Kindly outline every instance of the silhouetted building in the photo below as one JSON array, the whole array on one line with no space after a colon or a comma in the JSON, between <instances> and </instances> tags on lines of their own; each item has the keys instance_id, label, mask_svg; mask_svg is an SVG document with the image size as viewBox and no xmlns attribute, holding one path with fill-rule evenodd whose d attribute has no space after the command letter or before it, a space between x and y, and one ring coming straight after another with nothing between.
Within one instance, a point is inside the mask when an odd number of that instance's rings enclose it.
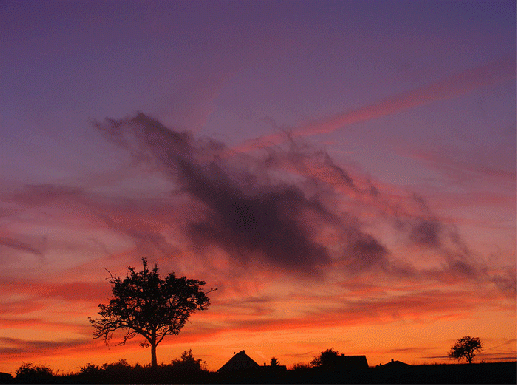
<instances>
[{"instance_id":1,"label":"silhouetted building","mask_svg":"<svg viewBox=\"0 0 517 385\"><path fill-rule=\"evenodd\" d=\"M379 365L385 368L393 369L397 370L402 369L409 367L409 365L403 362L391 359L391 361L383 365Z\"/></svg>"},{"instance_id":2,"label":"silhouetted building","mask_svg":"<svg viewBox=\"0 0 517 385\"><path fill-rule=\"evenodd\" d=\"M337 364L336 369L338 370L353 371L357 371L364 370L368 369L368 365L366 356L362 355L363 356L347 356L342 354L337 357Z\"/></svg>"},{"instance_id":3,"label":"silhouetted building","mask_svg":"<svg viewBox=\"0 0 517 385\"><path fill-rule=\"evenodd\" d=\"M337 352L328 352L323 352L321 358L319 358L319 362L313 362L318 369L329 372L340 371L358 371L368 369L368 365L367 360L365 356L346 356L343 354L337 354Z\"/></svg>"},{"instance_id":4,"label":"silhouetted building","mask_svg":"<svg viewBox=\"0 0 517 385\"><path fill-rule=\"evenodd\" d=\"M346 368L359 370L368 369L368 365L366 356L362 355L363 356L343 356L343 366Z\"/></svg>"},{"instance_id":5,"label":"silhouetted building","mask_svg":"<svg viewBox=\"0 0 517 385\"><path fill-rule=\"evenodd\" d=\"M247 371L261 368L257 363L246 354L244 350L243 350L236 354L226 363L217 371L220 372L228 372L243 371Z\"/></svg>"}]
</instances>

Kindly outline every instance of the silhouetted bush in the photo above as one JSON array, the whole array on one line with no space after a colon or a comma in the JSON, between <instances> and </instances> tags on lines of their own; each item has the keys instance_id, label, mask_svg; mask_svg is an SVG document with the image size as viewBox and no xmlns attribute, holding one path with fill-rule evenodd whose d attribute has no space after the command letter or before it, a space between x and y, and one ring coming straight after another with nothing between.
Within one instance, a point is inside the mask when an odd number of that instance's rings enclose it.
<instances>
[{"instance_id":1,"label":"silhouetted bush","mask_svg":"<svg viewBox=\"0 0 517 385\"><path fill-rule=\"evenodd\" d=\"M86 376L92 376L98 375L101 370L99 367L99 366L89 363L88 362L85 366L80 368L80 372L79 373Z\"/></svg>"},{"instance_id":2,"label":"silhouetted bush","mask_svg":"<svg viewBox=\"0 0 517 385\"><path fill-rule=\"evenodd\" d=\"M172 360L170 365L166 365L162 366L162 370L168 377L169 381L176 382L182 382L189 381L198 382L207 377L209 373L206 369L206 364L200 359L194 358L191 348L189 351L184 351L179 359Z\"/></svg>"},{"instance_id":3,"label":"silhouetted bush","mask_svg":"<svg viewBox=\"0 0 517 385\"><path fill-rule=\"evenodd\" d=\"M14 379L10 373L6 373L0 372L0 383L2 384L13 383L14 381Z\"/></svg>"},{"instance_id":4,"label":"silhouetted bush","mask_svg":"<svg viewBox=\"0 0 517 385\"><path fill-rule=\"evenodd\" d=\"M37 366L30 362L28 363L23 363L16 371L16 382L21 383L50 383L54 382L54 375L53 371L49 368L44 366Z\"/></svg>"},{"instance_id":5,"label":"silhouetted bush","mask_svg":"<svg viewBox=\"0 0 517 385\"><path fill-rule=\"evenodd\" d=\"M194 372L204 370L205 364L201 359L194 359L191 348L188 352L184 351L179 359L175 359L171 361L171 366L174 370L182 372Z\"/></svg>"},{"instance_id":6,"label":"silhouetted bush","mask_svg":"<svg viewBox=\"0 0 517 385\"><path fill-rule=\"evenodd\" d=\"M292 370L297 371L306 371L312 367L308 364L302 363L298 363L293 365Z\"/></svg>"}]
</instances>

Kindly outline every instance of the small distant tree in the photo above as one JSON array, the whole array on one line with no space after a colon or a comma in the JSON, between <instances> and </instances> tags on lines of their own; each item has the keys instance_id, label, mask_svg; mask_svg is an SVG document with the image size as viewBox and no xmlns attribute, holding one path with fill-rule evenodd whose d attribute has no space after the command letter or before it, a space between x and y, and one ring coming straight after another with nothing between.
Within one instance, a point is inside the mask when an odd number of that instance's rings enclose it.
<instances>
[{"instance_id":1,"label":"small distant tree","mask_svg":"<svg viewBox=\"0 0 517 385\"><path fill-rule=\"evenodd\" d=\"M183 372L191 372L204 370L205 364L201 359L197 359L193 357L192 348L188 351L184 351L179 359L175 359L171 361L171 365L173 368Z\"/></svg>"},{"instance_id":2,"label":"small distant tree","mask_svg":"<svg viewBox=\"0 0 517 385\"><path fill-rule=\"evenodd\" d=\"M464 357L468 363L471 364L472 360L476 353L482 349L481 340L477 337L465 336L462 338L458 339L454 346L451 349L448 356L452 359L456 359L460 360Z\"/></svg>"},{"instance_id":3,"label":"small distant tree","mask_svg":"<svg viewBox=\"0 0 517 385\"><path fill-rule=\"evenodd\" d=\"M271 365L273 367L279 366L278 365L278 361L276 357L272 357L271 360L270 366Z\"/></svg>"},{"instance_id":4,"label":"small distant tree","mask_svg":"<svg viewBox=\"0 0 517 385\"><path fill-rule=\"evenodd\" d=\"M210 304L207 294L213 291L204 292L202 287L206 282L182 277L176 277L173 272L164 278L159 277L157 265L151 271L148 267L146 258L143 258L143 271L137 271L131 266L125 279L113 276L110 272L113 296L108 305L100 304L99 310L100 319L89 318L90 322L94 328L94 338L104 338L107 345L111 339L114 331L121 329L127 331L120 344L124 344L137 334L145 337L144 347L151 347L152 360L151 367L157 367L156 348L165 336L178 334L190 316L198 310L206 310Z\"/></svg>"}]
</instances>

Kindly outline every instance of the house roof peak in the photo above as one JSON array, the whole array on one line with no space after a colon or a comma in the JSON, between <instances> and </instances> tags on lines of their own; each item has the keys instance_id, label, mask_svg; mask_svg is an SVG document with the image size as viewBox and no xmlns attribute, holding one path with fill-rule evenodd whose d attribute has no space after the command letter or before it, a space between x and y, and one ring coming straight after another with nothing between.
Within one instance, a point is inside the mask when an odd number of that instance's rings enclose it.
<instances>
[{"instance_id":1,"label":"house roof peak","mask_svg":"<svg viewBox=\"0 0 517 385\"><path fill-rule=\"evenodd\" d=\"M244 352L246 351L244 349L238 353L234 354L234 356L225 364L218 371L228 371L243 370L254 369L260 366Z\"/></svg>"}]
</instances>

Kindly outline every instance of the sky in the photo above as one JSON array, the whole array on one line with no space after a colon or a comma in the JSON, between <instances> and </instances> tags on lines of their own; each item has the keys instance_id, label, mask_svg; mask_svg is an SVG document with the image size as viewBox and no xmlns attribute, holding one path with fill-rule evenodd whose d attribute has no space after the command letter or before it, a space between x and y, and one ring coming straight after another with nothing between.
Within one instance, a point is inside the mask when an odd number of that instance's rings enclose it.
<instances>
[{"instance_id":1,"label":"sky","mask_svg":"<svg viewBox=\"0 0 517 385\"><path fill-rule=\"evenodd\" d=\"M138 337L121 346L93 339L93 329L88 321L111 296L108 271L124 278L129 265L141 269L143 256L164 275L170 272L205 281L207 289L212 288L210 309L194 314L179 335L166 338L157 348L158 361L168 363L189 348L214 371L241 349L261 365L275 356L281 364L307 363L329 347L348 355L366 355L370 367L396 359L410 364L451 363L447 355L454 342L465 335L480 337L484 347L477 361L516 360L516 1L325 1L53 1L0 1L0 371L13 373L25 361L64 371L77 371L88 363L101 364L125 358L130 363L149 364L151 350L140 347Z\"/></svg>"}]
</instances>

